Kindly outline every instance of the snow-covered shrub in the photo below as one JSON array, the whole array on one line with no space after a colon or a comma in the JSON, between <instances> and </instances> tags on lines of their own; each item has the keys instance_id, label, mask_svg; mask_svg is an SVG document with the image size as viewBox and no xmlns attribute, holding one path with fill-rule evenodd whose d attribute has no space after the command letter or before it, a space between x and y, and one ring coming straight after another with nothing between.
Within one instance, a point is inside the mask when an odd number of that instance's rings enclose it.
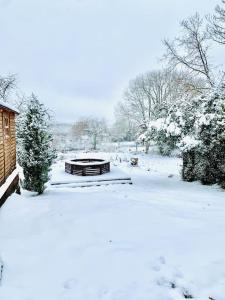
<instances>
[{"instance_id":1,"label":"snow-covered shrub","mask_svg":"<svg viewBox=\"0 0 225 300\"><path fill-rule=\"evenodd\" d=\"M182 115L177 105L174 105L169 111L168 115L164 120L161 127L157 131L156 140L159 150L162 155L170 155L173 150L177 147L177 142L181 134L182 117L181 119Z\"/></svg>"},{"instance_id":2,"label":"snow-covered shrub","mask_svg":"<svg viewBox=\"0 0 225 300\"><path fill-rule=\"evenodd\" d=\"M161 118L150 122L145 132L138 139L147 142L153 141L157 144L161 154L169 154L177 145L182 153L183 159L182 178L187 181L199 180L204 184L212 184L217 183L225 188L225 85L213 89L204 94L197 96L191 101L182 100L171 108L165 118Z\"/></svg>"},{"instance_id":3,"label":"snow-covered shrub","mask_svg":"<svg viewBox=\"0 0 225 300\"><path fill-rule=\"evenodd\" d=\"M45 184L49 179L49 173L51 164L56 156L55 151L52 147L52 135L50 131L50 117L44 105L42 105L33 93L28 102L25 110L19 118L18 127L18 159L19 163L23 169L24 176L23 187L28 190L37 192L39 194L43 193L45 188Z\"/></svg>"},{"instance_id":4,"label":"snow-covered shrub","mask_svg":"<svg viewBox=\"0 0 225 300\"><path fill-rule=\"evenodd\" d=\"M177 141L177 145L181 151L183 160L182 173L182 179L186 181L192 181L197 180L196 170L198 170L197 162L199 162L198 154L197 150L201 142L197 137L196 132L197 134L197 129L196 124L197 118L202 101L202 97L197 97L190 102L182 102L181 107L182 115L180 124L181 126L181 133Z\"/></svg>"},{"instance_id":5,"label":"snow-covered shrub","mask_svg":"<svg viewBox=\"0 0 225 300\"><path fill-rule=\"evenodd\" d=\"M144 143L149 143L152 141L154 141L158 148L160 154L163 155L170 155L173 150L177 147L176 145L179 137L181 133L180 116L180 112L176 106L174 106L169 112L167 117L158 119L153 121L150 121L144 133L142 133L139 137L139 141L142 141Z\"/></svg>"},{"instance_id":6,"label":"snow-covered shrub","mask_svg":"<svg viewBox=\"0 0 225 300\"><path fill-rule=\"evenodd\" d=\"M186 114L189 114L189 119L187 118L183 124L181 138L179 142L179 146L183 153L183 169L182 171L183 179L188 181L199 180L204 184L212 184L217 183L224 187L225 187L225 90L224 85L202 96L193 101L192 107L188 110L186 110Z\"/></svg>"},{"instance_id":7,"label":"snow-covered shrub","mask_svg":"<svg viewBox=\"0 0 225 300\"><path fill-rule=\"evenodd\" d=\"M199 149L201 156L203 162L201 170L200 179L203 184L209 184L218 183L225 187L225 86L223 86L211 92L209 95L205 96L204 100L202 104L201 113L197 119L197 125L198 129L197 133L197 137L201 142Z\"/></svg>"}]
</instances>

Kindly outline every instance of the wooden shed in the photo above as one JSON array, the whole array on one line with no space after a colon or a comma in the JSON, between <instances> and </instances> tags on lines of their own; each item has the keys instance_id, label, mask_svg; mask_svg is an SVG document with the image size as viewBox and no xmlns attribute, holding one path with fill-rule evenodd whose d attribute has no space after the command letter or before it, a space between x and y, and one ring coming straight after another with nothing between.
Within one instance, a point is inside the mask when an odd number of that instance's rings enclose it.
<instances>
[{"instance_id":1,"label":"wooden shed","mask_svg":"<svg viewBox=\"0 0 225 300\"><path fill-rule=\"evenodd\" d=\"M19 112L9 104L4 102L0 101L0 206L4 202L7 197L13 190L18 184L19 177L18 176L18 172L16 168L16 135L15 120L16 116Z\"/></svg>"}]
</instances>

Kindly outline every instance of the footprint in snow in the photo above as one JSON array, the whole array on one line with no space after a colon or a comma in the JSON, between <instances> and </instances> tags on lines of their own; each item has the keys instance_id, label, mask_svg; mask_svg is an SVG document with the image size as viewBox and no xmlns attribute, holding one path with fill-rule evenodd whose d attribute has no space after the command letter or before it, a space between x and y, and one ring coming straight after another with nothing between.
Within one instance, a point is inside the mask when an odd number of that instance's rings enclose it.
<instances>
[{"instance_id":1,"label":"footprint in snow","mask_svg":"<svg viewBox=\"0 0 225 300\"><path fill-rule=\"evenodd\" d=\"M1 283L3 275L3 271L4 265L2 260L0 256L0 286L1 284Z\"/></svg>"},{"instance_id":2,"label":"footprint in snow","mask_svg":"<svg viewBox=\"0 0 225 300\"><path fill-rule=\"evenodd\" d=\"M98 298L100 299L104 299L109 293L109 291L107 287L103 287L99 289L98 294Z\"/></svg>"},{"instance_id":3,"label":"footprint in snow","mask_svg":"<svg viewBox=\"0 0 225 300\"><path fill-rule=\"evenodd\" d=\"M165 257L164 256L160 256L158 259L159 262L163 265L167 264L166 263Z\"/></svg>"},{"instance_id":4,"label":"footprint in snow","mask_svg":"<svg viewBox=\"0 0 225 300\"><path fill-rule=\"evenodd\" d=\"M66 280L63 285L64 289L73 289L76 285L77 287L78 280L74 278L72 278L67 280Z\"/></svg>"},{"instance_id":5,"label":"footprint in snow","mask_svg":"<svg viewBox=\"0 0 225 300\"><path fill-rule=\"evenodd\" d=\"M155 265L154 264L152 269L162 274L162 276L159 276L156 280L156 284L159 286L169 288L177 292L182 295L184 299L194 299L194 298L191 292L187 289L184 286L185 283L183 279L184 277L182 272L176 268L170 267L166 265L166 261L164 257L160 256L157 260L156 264Z\"/></svg>"},{"instance_id":6,"label":"footprint in snow","mask_svg":"<svg viewBox=\"0 0 225 300\"><path fill-rule=\"evenodd\" d=\"M166 263L165 257L163 256L161 256L157 258L156 262L152 265L152 269L155 271L159 272Z\"/></svg>"}]
</instances>

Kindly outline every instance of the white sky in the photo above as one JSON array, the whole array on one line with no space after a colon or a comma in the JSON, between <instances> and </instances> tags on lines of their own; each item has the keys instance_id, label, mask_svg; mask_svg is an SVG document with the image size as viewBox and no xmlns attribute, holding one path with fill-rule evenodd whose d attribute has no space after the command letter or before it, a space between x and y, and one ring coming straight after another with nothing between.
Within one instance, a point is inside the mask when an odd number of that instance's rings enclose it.
<instances>
[{"instance_id":1,"label":"white sky","mask_svg":"<svg viewBox=\"0 0 225 300\"><path fill-rule=\"evenodd\" d=\"M112 118L114 104L121 99L122 92L130 79L139 73L158 68L159 60L163 52L162 39L166 37L171 38L177 34L179 29L179 21L198 11L203 14L212 12L216 4L220 4L220 0L98 0L0 0L0 35L1 39L0 58L1 74L14 73L18 74L20 88L27 94L34 92L54 112L56 120L63 121L73 121L80 116L89 115Z\"/></svg>"}]
</instances>

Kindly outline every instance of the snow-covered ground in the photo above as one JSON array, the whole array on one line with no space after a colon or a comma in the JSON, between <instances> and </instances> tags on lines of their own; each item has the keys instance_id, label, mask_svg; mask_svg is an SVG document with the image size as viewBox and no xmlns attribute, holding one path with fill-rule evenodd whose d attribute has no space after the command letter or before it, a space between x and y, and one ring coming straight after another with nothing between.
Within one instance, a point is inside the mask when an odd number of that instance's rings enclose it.
<instances>
[{"instance_id":1,"label":"snow-covered ground","mask_svg":"<svg viewBox=\"0 0 225 300\"><path fill-rule=\"evenodd\" d=\"M89 153L85 156L100 157L113 160L113 164L132 177L133 185L117 185L83 188L56 188L49 186L44 195L37 197L12 195L0 211L0 256L4 266L0 288L0 300L175 300L191 298L205 300L210 299L225 300L225 192L217 187L202 186L198 183L186 183L181 181L179 175L179 166L181 162L178 158L169 158L152 155L139 155L139 167L129 167L129 160L132 154Z\"/></svg>"}]
</instances>

